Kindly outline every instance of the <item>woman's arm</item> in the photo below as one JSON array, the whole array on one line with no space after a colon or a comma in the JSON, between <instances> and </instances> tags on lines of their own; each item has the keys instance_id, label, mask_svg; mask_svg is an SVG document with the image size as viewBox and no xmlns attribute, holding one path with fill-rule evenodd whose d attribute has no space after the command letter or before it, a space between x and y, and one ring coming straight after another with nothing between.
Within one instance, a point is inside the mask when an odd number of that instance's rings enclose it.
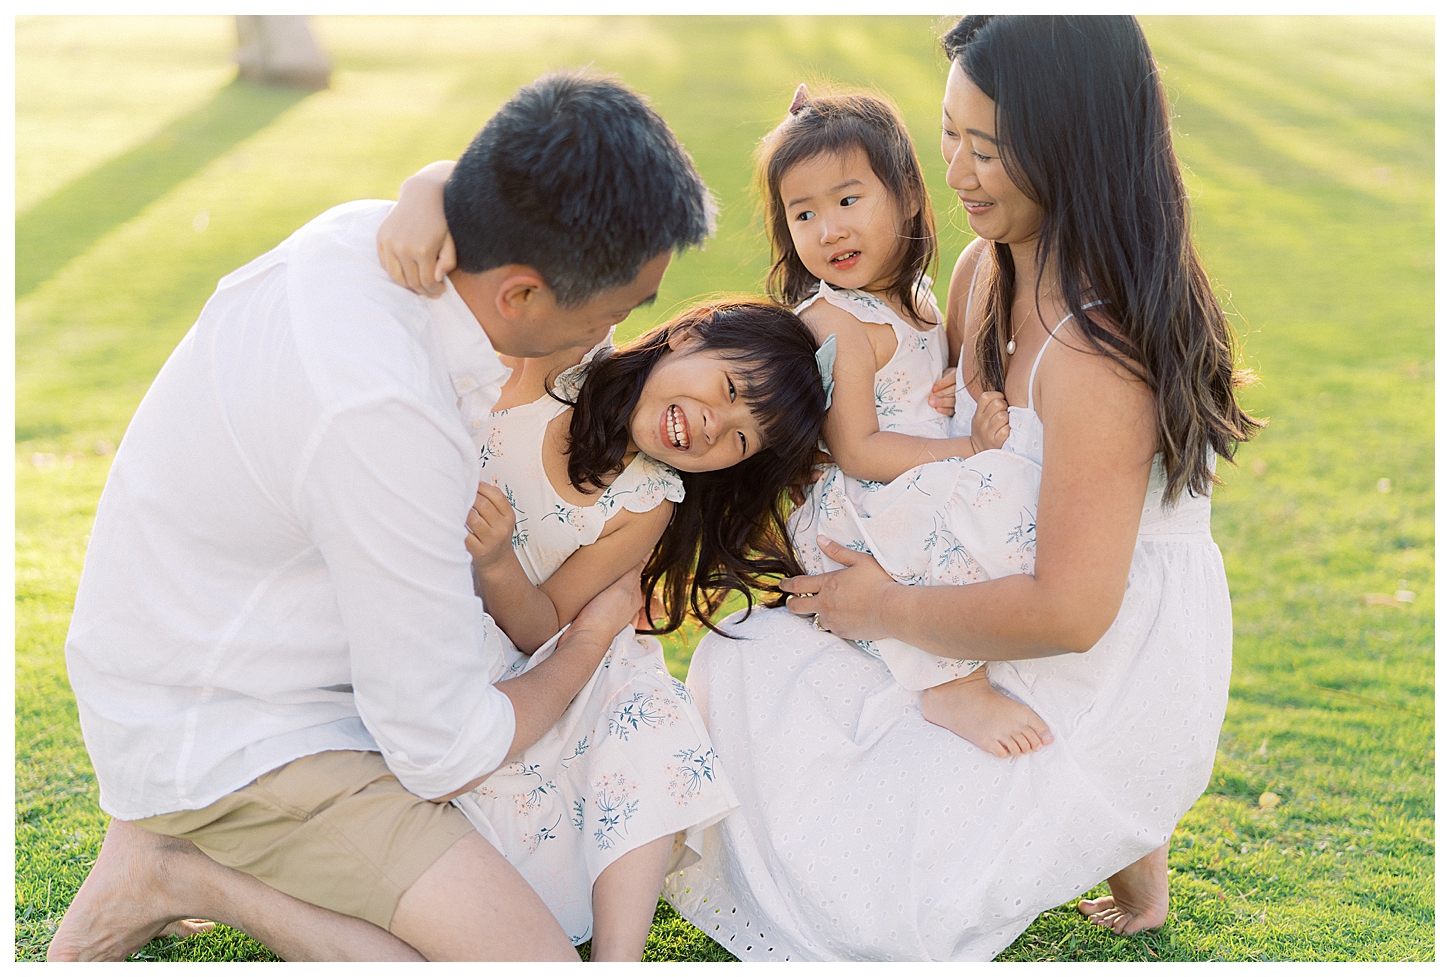
<instances>
[{"instance_id":1,"label":"woman's arm","mask_svg":"<svg viewBox=\"0 0 1450 977\"><path fill-rule=\"evenodd\" d=\"M789 598L789 609L802 614L819 613L822 625L844 638L894 637L939 655L980 660L1012 660L1047 656L1092 648L1115 619L1124 594L1156 443L1153 401L1147 388L1103 357L1072 348L1086 344L1074 338L1053 347L1041 368L1039 413L1044 424L1044 468L1038 507L1036 574L1012 576L965 586L905 586L896 583L869 557L832 544L826 554L848 568L815 577L797 577L782 583L787 592L818 596Z\"/></svg>"},{"instance_id":2,"label":"woman's arm","mask_svg":"<svg viewBox=\"0 0 1450 977\"><path fill-rule=\"evenodd\" d=\"M474 556L476 583L490 614L519 649L529 655L578 615L581 609L630 567L647 558L669 522L674 503L666 502L644 513L623 510L610 518L597 542L577 549L541 586L535 586L526 575L512 547L513 509L502 492L487 483L480 485L477 499L468 519L470 553Z\"/></svg>"},{"instance_id":3,"label":"woman's arm","mask_svg":"<svg viewBox=\"0 0 1450 977\"><path fill-rule=\"evenodd\" d=\"M443 189L455 166L454 161L438 161L422 168L401 185L397 204L380 225L377 236L379 259L395 282L419 294L435 298L444 293L443 281L456 265L454 244L448 229L443 204Z\"/></svg>"},{"instance_id":4,"label":"woman's arm","mask_svg":"<svg viewBox=\"0 0 1450 977\"><path fill-rule=\"evenodd\" d=\"M820 342L833 333L837 338L837 353L833 376L832 402L823 427L823 435L835 463L851 477L884 482L893 480L915 466L955 456L967 457L980 450L970 437L946 438L926 438L881 431L875 409L875 387L876 357L863 324L847 311L820 300L805 310L801 316Z\"/></svg>"}]
</instances>

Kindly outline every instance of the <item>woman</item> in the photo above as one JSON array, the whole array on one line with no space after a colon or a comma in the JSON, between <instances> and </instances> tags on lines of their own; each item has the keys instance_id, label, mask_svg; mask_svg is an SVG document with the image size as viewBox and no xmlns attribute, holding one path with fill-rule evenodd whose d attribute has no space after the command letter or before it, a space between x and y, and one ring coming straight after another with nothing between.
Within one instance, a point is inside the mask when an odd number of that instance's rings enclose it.
<instances>
[{"instance_id":1,"label":"woman","mask_svg":"<svg viewBox=\"0 0 1450 977\"><path fill-rule=\"evenodd\" d=\"M788 607L726 623L739 642L708 635L694 655L689 682L743 809L706 833L703 861L667 879L667 895L687 918L743 959L989 959L1013 941L1040 912L1108 878L1113 895L1079 906L1093 921L1124 934L1161 925L1167 912L1167 844L1175 824L1207 785L1227 698L1232 624L1225 575L1208 527L1214 455L1229 456L1258 426L1234 401L1233 338L1189 240L1186 195L1172 151L1166 103L1146 41L1131 17L968 17L942 39L952 63L943 104L943 148L949 178L978 237L956 264L948 306L949 331L960 350L957 432L970 423L970 401L985 390L1002 390L1010 406L1009 449L1042 463L1035 572L961 587L904 587L868 557L827 541L822 545L846 570L787 581ZM1012 761L995 758L950 732L960 721L952 682L917 695L903 690L882 666L842 640L896 638L945 657L986 660L993 684L1039 713L1054 734L1052 745Z\"/></svg>"}]
</instances>

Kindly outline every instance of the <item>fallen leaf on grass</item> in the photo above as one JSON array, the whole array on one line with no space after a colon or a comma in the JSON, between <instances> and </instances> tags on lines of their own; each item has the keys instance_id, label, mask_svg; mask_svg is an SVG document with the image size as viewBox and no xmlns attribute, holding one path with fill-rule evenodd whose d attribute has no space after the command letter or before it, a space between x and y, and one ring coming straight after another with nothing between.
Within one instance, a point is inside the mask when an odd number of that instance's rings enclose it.
<instances>
[{"instance_id":1,"label":"fallen leaf on grass","mask_svg":"<svg viewBox=\"0 0 1450 977\"><path fill-rule=\"evenodd\" d=\"M1276 807L1280 804L1281 800L1280 796L1270 791L1263 792L1258 800L1258 804L1261 809L1270 810Z\"/></svg>"}]
</instances>

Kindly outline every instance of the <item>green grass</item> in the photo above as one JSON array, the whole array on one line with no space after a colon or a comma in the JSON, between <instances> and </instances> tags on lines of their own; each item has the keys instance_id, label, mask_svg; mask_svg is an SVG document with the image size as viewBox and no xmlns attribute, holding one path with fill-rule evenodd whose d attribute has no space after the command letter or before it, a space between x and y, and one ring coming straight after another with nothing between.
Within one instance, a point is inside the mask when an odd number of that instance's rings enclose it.
<instances>
[{"instance_id":1,"label":"green grass","mask_svg":"<svg viewBox=\"0 0 1450 977\"><path fill-rule=\"evenodd\" d=\"M1245 361L1262 376L1245 401L1271 424L1222 474L1213 517L1234 600L1236 640L1231 698L1212 782L1172 839L1173 899L1168 924L1156 934L1121 940L1084 924L1069 906L1047 912L1002 955L1009 960L1433 960L1433 31L1429 18L1149 19L1144 22L1175 104L1178 149L1190 175L1199 245L1246 338ZM947 265L969 236L944 185L935 129L944 70L930 19L765 18L424 20L322 19L316 28L337 65L332 90L303 96L231 83L229 19L23 18L17 21L16 590L16 959L38 959L98 849L105 826L64 670L63 641L91 522L111 456L145 388L219 279L327 207L360 196L392 197L401 178L426 161L453 156L515 86L551 67L591 62L648 94L690 150L722 204L719 236L671 268L658 305L631 318L624 331L638 331L703 293L757 289L766 260L749 179L750 153L803 78L879 87L901 103L933 188ZM182 960L269 959L266 950L235 932L155 942L137 957ZM650 959L731 959L662 904L646 955ZM667 642L670 667L683 676L692 641ZM1415 593L1411 603L1366 604L1365 594ZM1265 790L1283 799L1276 808L1258 806Z\"/></svg>"}]
</instances>

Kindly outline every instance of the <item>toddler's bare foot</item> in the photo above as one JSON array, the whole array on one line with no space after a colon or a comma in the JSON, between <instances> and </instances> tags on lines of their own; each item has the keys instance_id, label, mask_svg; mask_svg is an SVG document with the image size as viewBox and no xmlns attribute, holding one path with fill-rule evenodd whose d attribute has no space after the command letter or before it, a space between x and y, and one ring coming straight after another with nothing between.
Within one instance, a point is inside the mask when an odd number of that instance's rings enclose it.
<instances>
[{"instance_id":1,"label":"toddler's bare foot","mask_svg":"<svg viewBox=\"0 0 1450 977\"><path fill-rule=\"evenodd\" d=\"M1052 742L1053 736L1044 722L1033 710L993 689L987 679L984 668L969 675L923 691L921 705L923 716L930 722L948 729L977 746L1002 758L1014 757L1035 751Z\"/></svg>"},{"instance_id":2,"label":"toddler's bare foot","mask_svg":"<svg viewBox=\"0 0 1450 977\"><path fill-rule=\"evenodd\" d=\"M1160 928L1166 920L1169 898L1167 858L1170 845L1166 844L1108 878L1111 896L1090 900L1081 900L1077 908L1095 924L1111 928L1118 935L1131 935L1144 930Z\"/></svg>"}]
</instances>

